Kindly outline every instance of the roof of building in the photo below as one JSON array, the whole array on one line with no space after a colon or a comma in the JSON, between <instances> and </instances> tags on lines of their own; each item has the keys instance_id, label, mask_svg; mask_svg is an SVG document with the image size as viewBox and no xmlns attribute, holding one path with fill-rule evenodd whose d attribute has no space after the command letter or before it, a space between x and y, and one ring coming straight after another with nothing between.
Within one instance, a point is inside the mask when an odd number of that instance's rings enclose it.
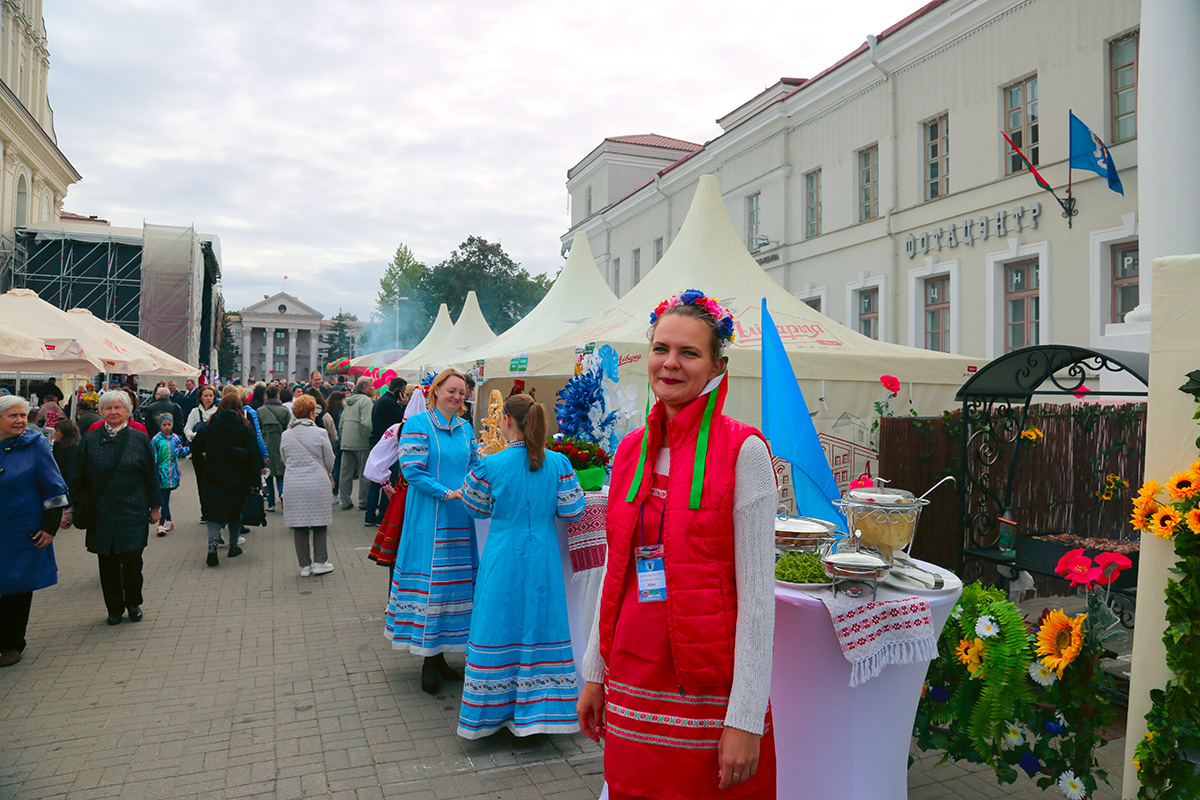
<instances>
[{"instance_id":1,"label":"roof of building","mask_svg":"<svg viewBox=\"0 0 1200 800\"><path fill-rule=\"evenodd\" d=\"M648 146L676 150L692 151L700 149L703 145L665 136L651 133L644 134L606 137L605 141Z\"/></svg>"},{"instance_id":2,"label":"roof of building","mask_svg":"<svg viewBox=\"0 0 1200 800\"><path fill-rule=\"evenodd\" d=\"M109 224L108 220L101 218L96 215L82 215L64 211L60 215L60 219L72 221L94 222L101 224Z\"/></svg>"}]
</instances>

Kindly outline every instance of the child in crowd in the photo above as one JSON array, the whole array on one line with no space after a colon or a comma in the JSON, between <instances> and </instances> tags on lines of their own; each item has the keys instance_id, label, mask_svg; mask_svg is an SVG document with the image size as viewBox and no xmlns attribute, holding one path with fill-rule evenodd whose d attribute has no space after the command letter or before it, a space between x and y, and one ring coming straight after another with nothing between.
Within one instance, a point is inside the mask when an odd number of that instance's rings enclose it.
<instances>
[{"instance_id":1,"label":"child in crowd","mask_svg":"<svg viewBox=\"0 0 1200 800\"><path fill-rule=\"evenodd\" d=\"M180 485L180 473L178 465L178 458L188 453L188 448L179 436L173 433L173 419L171 414L162 414L158 421L159 432L155 434L151 442L157 467L162 498L161 515L157 530L157 536L162 537L174 528L169 503L171 491Z\"/></svg>"}]
</instances>

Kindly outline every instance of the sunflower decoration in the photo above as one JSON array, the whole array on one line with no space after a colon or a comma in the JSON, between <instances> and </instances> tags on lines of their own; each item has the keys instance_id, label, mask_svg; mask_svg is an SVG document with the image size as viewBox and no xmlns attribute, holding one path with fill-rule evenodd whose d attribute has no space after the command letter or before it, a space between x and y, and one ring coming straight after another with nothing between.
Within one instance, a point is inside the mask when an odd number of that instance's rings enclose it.
<instances>
[{"instance_id":1,"label":"sunflower decoration","mask_svg":"<svg viewBox=\"0 0 1200 800\"><path fill-rule=\"evenodd\" d=\"M1190 530L1195 534L1200 535L1200 506L1189 511L1184 514L1184 520Z\"/></svg>"},{"instance_id":2,"label":"sunflower decoration","mask_svg":"<svg viewBox=\"0 0 1200 800\"><path fill-rule=\"evenodd\" d=\"M1174 474L1164 487L1172 500L1188 500L1200 494L1200 475L1192 469Z\"/></svg>"},{"instance_id":3,"label":"sunflower decoration","mask_svg":"<svg viewBox=\"0 0 1200 800\"><path fill-rule=\"evenodd\" d=\"M1158 508L1150 514L1150 531L1160 538L1170 539L1176 529L1183 520L1183 514L1173 505L1158 506Z\"/></svg>"},{"instance_id":4,"label":"sunflower decoration","mask_svg":"<svg viewBox=\"0 0 1200 800\"><path fill-rule=\"evenodd\" d=\"M1096 496L1105 501L1112 500L1120 490L1129 488L1128 482L1118 475L1110 473L1106 475L1102 487L1096 492Z\"/></svg>"},{"instance_id":5,"label":"sunflower decoration","mask_svg":"<svg viewBox=\"0 0 1200 800\"><path fill-rule=\"evenodd\" d=\"M1153 522L1153 516L1158 507L1156 503L1148 506L1139 506L1136 500L1134 502L1134 510L1130 520L1132 527L1136 530L1144 532L1148 532L1152 530Z\"/></svg>"},{"instance_id":6,"label":"sunflower decoration","mask_svg":"<svg viewBox=\"0 0 1200 800\"><path fill-rule=\"evenodd\" d=\"M1082 650L1084 636L1083 623L1088 614L1082 613L1073 618L1068 617L1060 608L1048 613L1037 633L1037 654L1042 657L1041 662L1045 667L1056 672L1057 676L1061 678L1066 667L1072 663Z\"/></svg>"},{"instance_id":7,"label":"sunflower decoration","mask_svg":"<svg viewBox=\"0 0 1200 800\"><path fill-rule=\"evenodd\" d=\"M1036 443L1040 439L1044 438L1044 433L1038 428L1031 424L1022 431L1020 435L1022 439L1028 440L1032 443Z\"/></svg>"},{"instance_id":8,"label":"sunflower decoration","mask_svg":"<svg viewBox=\"0 0 1200 800\"><path fill-rule=\"evenodd\" d=\"M956 649L956 655L960 663L965 665L970 676L974 677L982 665L982 660L984 652L984 645L983 640L977 637L973 639L962 639Z\"/></svg>"}]
</instances>

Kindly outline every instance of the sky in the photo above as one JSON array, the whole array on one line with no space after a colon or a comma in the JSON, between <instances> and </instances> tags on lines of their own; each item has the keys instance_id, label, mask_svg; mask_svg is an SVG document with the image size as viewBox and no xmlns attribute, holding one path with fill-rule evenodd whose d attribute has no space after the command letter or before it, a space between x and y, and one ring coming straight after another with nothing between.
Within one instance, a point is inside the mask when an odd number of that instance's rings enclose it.
<instances>
[{"instance_id":1,"label":"sky","mask_svg":"<svg viewBox=\"0 0 1200 800\"><path fill-rule=\"evenodd\" d=\"M84 178L68 191L63 210L107 219L117 226L190 225L221 238L225 308L236 310L283 289L330 317L341 309L368 319L386 265L402 242L423 262L434 266L472 234L496 241L529 272L554 274L561 265L560 238L569 226L566 172L606 137L653 132L703 144L721 133L715 121L781 77L811 77L923 4L915 0L861 0L839 3L785 3L780 0L613 2L603 6L550 0L495 0L314 2L310 0L44 0L50 62L49 93L59 147Z\"/></svg>"}]
</instances>

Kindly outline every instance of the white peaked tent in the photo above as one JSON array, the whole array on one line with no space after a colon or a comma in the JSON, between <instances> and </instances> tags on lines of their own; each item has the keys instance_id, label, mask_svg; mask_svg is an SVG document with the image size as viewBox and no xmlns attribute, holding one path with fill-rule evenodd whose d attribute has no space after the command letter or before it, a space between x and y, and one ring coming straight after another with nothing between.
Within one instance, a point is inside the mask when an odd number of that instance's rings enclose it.
<instances>
[{"instance_id":1,"label":"white peaked tent","mask_svg":"<svg viewBox=\"0 0 1200 800\"><path fill-rule=\"evenodd\" d=\"M103 341L130 354L144 356L148 361L136 372L141 375L180 377L196 377L199 373L198 369L147 343L113 323L106 322L96 317L88 309L76 308L66 312L74 323ZM107 371L122 371L110 369Z\"/></svg>"},{"instance_id":2,"label":"white peaked tent","mask_svg":"<svg viewBox=\"0 0 1200 800\"><path fill-rule=\"evenodd\" d=\"M454 366L469 370L479 361L485 361L484 375L507 372L512 357L554 341L617 302L617 297L605 282L596 266L587 236L581 232L576 232L569 255L554 283L540 302L521 320L491 341L465 354Z\"/></svg>"},{"instance_id":3,"label":"white peaked tent","mask_svg":"<svg viewBox=\"0 0 1200 800\"><path fill-rule=\"evenodd\" d=\"M385 369L392 369L398 373L402 370L410 368L419 369L423 357L441 345L452 333L454 326L446 304L442 303L439 307L435 320L426 336L405 356L386 365Z\"/></svg>"},{"instance_id":4,"label":"white peaked tent","mask_svg":"<svg viewBox=\"0 0 1200 800\"><path fill-rule=\"evenodd\" d=\"M984 360L934 352L872 340L817 312L787 292L756 263L733 228L714 176L701 177L693 203L678 235L659 263L618 302L547 344L528 350L526 377L573 375L577 345L610 343L620 355L622 381L639 387L638 412L643 410L646 397L646 362L649 314L661 300L691 287L702 290L730 309L736 318L735 343L727 348L732 386L726 412L756 426L760 420L761 302L764 297L810 407L795 413L813 413L817 429L861 446L873 415L872 403L887 396L879 380L884 373L898 377L904 386L892 406L899 413L906 413L909 394L918 413L933 414L953 406L953 394L969 375L968 368ZM486 379L504 381L511 376L506 368L485 374Z\"/></svg>"},{"instance_id":5,"label":"white peaked tent","mask_svg":"<svg viewBox=\"0 0 1200 800\"><path fill-rule=\"evenodd\" d=\"M102 372L137 373L151 366L151 359L140 352L131 352L111 341L111 337L99 336L78 324L76 318L40 298L35 292L25 289L13 289L0 296L0 318L5 324L41 341L49 355L49 360L36 359L27 361L5 358L0 366L4 371L58 374L90 375Z\"/></svg>"},{"instance_id":6,"label":"white peaked tent","mask_svg":"<svg viewBox=\"0 0 1200 800\"><path fill-rule=\"evenodd\" d=\"M50 356L41 339L25 334L10 326L0 323L0 370L6 369L4 365L10 360L15 362L34 361L47 361Z\"/></svg>"},{"instance_id":7,"label":"white peaked tent","mask_svg":"<svg viewBox=\"0 0 1200 800\"><path fill-rule=\"evenodd\" d=\"M349 367L361 367L368 370L377 367L382 369L394 362L405 357L412 351L401 349L389 349L362 355L350 360Z\"/></svg>"},{"instance_id":8,"label":"white peaked tent","mask_svg":"<svg viewBox=\"0 0 1200 800\"><path fill-rule=\"evenodd\" d=\"M460 361L466 353L494 339L495 335L482 314L475 291L469 291L465 297L463 308L450 333L443 341L428 352L414 359L411 355L390 366L400 376L412 381L418 379L427 371L439 371L453 363Z\"/></svg>"}]
</instances>

